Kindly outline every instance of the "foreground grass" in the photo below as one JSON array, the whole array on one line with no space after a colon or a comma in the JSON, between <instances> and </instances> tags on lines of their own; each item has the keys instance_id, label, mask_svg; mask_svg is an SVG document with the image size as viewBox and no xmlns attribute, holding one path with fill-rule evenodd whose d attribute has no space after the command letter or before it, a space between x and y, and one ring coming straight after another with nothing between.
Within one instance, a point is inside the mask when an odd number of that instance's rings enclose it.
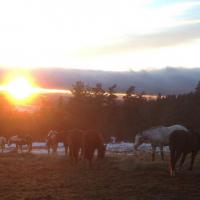
<instances>
[{"instance_id":1,"label":"foreground grass","mask_svg":"<svg viewBox=\"0 0 200 200\"><path fill-rule=\"evenodd\" d=\"M53 155L43 155L21 154L11 153L9 154L0 154L0 200L15 200L67 200L76 199L107 200L124 199L128 200L139 199L199 199L200 193L200 158L197 159L195 165L195 169L192 173L185 170L177 175L176 177L170 177L168 171L168 162L157 161L153 163L149 160L143 160L141 161L132 156L120 155L110 155L103 161L95 161L93 169L89 169L87 165L82 161L76 166L72 167L66 157Z\"/></svg>"}]
</instances>

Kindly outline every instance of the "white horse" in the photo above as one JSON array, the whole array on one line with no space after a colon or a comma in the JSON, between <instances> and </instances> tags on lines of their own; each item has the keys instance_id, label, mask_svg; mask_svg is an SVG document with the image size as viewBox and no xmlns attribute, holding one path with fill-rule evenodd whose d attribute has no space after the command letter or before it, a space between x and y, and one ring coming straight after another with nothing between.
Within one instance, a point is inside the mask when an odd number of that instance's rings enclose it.
<instances>
[{"instance_id":1,"label":"white horse","mask_svg":"<svg viewBox=\"0 0 200 200\"><path fill-rule=\"evenodd\" d=\"M50 153L50 149L52 148L54 153L57 151L58 143L58 139L57 135L58 137L58 132L54 130L50 130L47 136L47 142L48 154Z\"/></svg>"},{"instance_id":2,"label":"white horse","mask_svg":"<svg viewBox=\"0 0 200 200\"><path fill-rule=\"evenodd\" d=\"M182 130L187 131L189 130L185 127L181 125L174 125L172 126L166 127L164 126L154 127L146 130L141 133L137 134L135 137L135 142L134 146L135 150L143 143L150 143L152 147L152 158L153 162L155 159L155 155L156 147L160 147L160 149L162 160L164 160L163 147L164 146L168 146L169 144L169 138L170 134L176 130Z\"/></svg>"},{"instance_id":3,"label":"white horse","mask_svg":"<svg viewBox=\"0 0 200 200\"><path fill-rule=\"evenodd\" d=\"M2 152L5 150L5 145L7 141L6 137L1 136L0 139L0 145Z\"/></svg>"}]
</instances>

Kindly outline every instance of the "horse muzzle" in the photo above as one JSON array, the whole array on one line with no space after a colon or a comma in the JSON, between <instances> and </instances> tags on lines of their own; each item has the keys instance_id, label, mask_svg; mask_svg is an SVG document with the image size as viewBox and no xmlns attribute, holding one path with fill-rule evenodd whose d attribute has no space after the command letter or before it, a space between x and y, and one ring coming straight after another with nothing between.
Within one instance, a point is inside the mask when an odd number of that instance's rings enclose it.
<instances>
[{"instance_id":1,"label":"horse muzzle","mask_svg":"<svg viewBox=\"0 0 200 200\"><path fill-rule=\"evenodd\" d=\"M137 151L138 149L138 145L134 145L134 150Z\"/></svg>"}]
</instances>

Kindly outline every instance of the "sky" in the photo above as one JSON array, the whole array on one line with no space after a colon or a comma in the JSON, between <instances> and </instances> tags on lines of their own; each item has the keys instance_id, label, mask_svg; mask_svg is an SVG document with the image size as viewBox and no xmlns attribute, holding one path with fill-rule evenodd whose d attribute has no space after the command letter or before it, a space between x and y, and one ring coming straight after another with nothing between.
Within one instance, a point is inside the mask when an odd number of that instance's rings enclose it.
<instances>
[{"instance_id":1,"label":"sky","mask_svg":"<svg viewBox=\"0 0 200 200\"><path fill-rule=\"evenodd\" d=\"M199 57L200 47L200 0L17 0L8 0L4 1L0 1L0 67L23 67L27 68L48 67L57 67L100 70L123 71L130 71L147 70L163 68L167 66L178 67L200 67L200 61Z\"/></svg>"}]
</instances>

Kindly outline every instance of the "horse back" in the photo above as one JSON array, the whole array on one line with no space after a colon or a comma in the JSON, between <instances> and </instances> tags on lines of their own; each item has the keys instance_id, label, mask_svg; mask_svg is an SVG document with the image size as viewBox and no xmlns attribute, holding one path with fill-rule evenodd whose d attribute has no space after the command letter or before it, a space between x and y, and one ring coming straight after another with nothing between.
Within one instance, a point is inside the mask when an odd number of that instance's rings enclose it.
<instances>
[{"instance_id":1,"label":"horse back","mask_svg":"<svg viewBox=\"0 0 200 200\"><path fill-rule=\"evenodd\" d=\"M169 138L169 144L170 148L176 149L180 149L180 150L184 149L184 148L187 143L188 135L188 133L182 130L177 130L173 132L172 132Z\"/></svg>"},{"instance_id":2,"label":"horse back","mask_svg":"<svg viewBox=\"0 0 200 200\"><path fill-rule=\"evenodd\" d=\"M104 144L103 139L102 133L101 135L98 131L94 130L87 130L89 131L85 131L83 137L83 141L86 146L95 148L99 148Z\"/></svg>"},{"instance_id":3,"label":"horse back","mask_svg":"<svg viewBox=\"0 0 200 200\"><path fill-rule=\"evenodd\" d=\"M82 145L82 131L77 129L73 129L75 130L71 130L67 132L66 141L70 147L75 148L80 148Z\"/></svg>"},{"instance_id":4,"label":"horse back","mask_svg":"<svg viewBox=\"0 0 200 200\"><path fill-rule=\"evenodd\" d=\"M200 146L199 137L198 135L187 131L181 130L177 130L173 132L172 132L170 136L169 143L170 149L174 149L174 150L187 153L198 150Z\"/></svg>"}]
</instances>

